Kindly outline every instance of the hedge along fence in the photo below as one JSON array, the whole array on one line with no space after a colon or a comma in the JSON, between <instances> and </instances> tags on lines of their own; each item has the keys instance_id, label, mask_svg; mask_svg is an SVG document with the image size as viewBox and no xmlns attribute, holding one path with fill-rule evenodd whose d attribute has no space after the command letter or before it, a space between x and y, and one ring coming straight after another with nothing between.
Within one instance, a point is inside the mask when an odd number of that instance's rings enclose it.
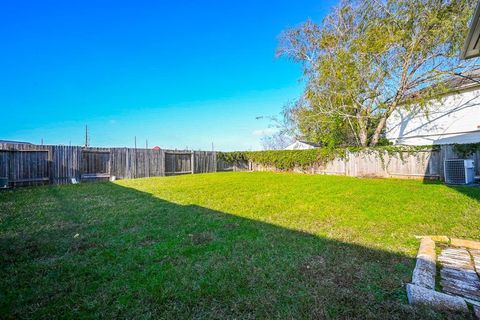
<instances>
[{"instance_id":1,"label":"hedge along fence","mask_svg":"<svg viewBox=\"0 0 480 320\"><path fill-rule=\"evenodd\" d=\"M387 177L410 178L443 179L443 164L445 159L459 158L459 150L467 149L461 156L476 160L478 175L479 171L480 150L472 147L446 146L385 146L387 147L368 148L326 149L292 150L218 153L218 160L233 164L233 170L243 170L237 163L244 163L243 167L255 171L291 171L309 173L345 175L360 177Z\"/></svg>"},{"instance_id":2,"label":"hedge along fence","mask_svg":"<svg viewBox=\"0 0 480 320\"><path fill-rule=\"evenodd\" d=\"M332 160L337 157L343 157L345 154L345 150L337 149L311 149L307 150L283 150L261 151L234 152L224 153L219 153L218 158L227 162L244 161L248 161L267 166L273 166L280 170L291 170L297 167L306 168L317 163L325 163Z\"/></svg>"}]
</instances>

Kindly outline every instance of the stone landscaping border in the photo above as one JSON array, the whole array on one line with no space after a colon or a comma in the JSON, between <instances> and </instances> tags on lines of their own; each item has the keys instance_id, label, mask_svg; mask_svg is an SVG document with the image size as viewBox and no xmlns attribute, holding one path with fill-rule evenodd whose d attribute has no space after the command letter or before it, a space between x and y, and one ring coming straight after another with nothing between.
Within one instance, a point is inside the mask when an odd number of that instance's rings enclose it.
<instances>
[{"instance_id":1,"label":"stone landscaping border","mask_svg":"<svg viewBox=\"0 0 480 320\"><path fill-rule=\"evenodd\" d=\"M416 259L416 266L413 272L412 279L412 284L421 287L429 289L435 289L436 265L436 261L435 242L429 237L422 238Z\"/></svg>"},{"instance_id":2,"label":"stone landscaping border","mask_svg":"<svg viewBox=\"0 0 480 320\"><path fill-rule=\"evenodd\" d=\"M411 284L407 284L407 293L408 299L410 304L415 305L426 305L434 308L440 310L459 311L464 312L468 312L468 307L465 300L463 298L454 296L436 291L431 289L427 289L416 285Z\"/></svg>"},{"instance_id":3,"label":"stone landscaping border","mask_svg":"<svg viewBox=\"0 0 480 320\"><path fill-rule=\"evenodd\" d=\"M421 240L416 260L416 265L412 275L412 283L407 284L406 289L409 303L413 305L426 305L438 310L443 310L469 312L467 302L472 303L471 299L464 299L463 297L451 295L443 292L435 291L435 282L437 270L437 260L435 248L435 242L441 242L453 247L460 247L472 250L480 250L480 242L446 237L448 236L421 236L416 238ZM473 303L473 309L476 317L480 319L480 305ZM475 262L475 270L480 277L480 266Z\"/></svg>"}]
</instances>

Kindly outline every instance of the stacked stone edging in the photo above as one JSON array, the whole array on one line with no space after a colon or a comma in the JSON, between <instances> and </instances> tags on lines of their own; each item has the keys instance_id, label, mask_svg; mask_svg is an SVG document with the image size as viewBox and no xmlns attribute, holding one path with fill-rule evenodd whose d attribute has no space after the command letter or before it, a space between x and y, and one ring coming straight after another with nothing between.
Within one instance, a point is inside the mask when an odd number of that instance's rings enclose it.
<instances>
[{"instance_id":1,"label":"stacked stone edging","mask_svg":"<svg viewBox=\"0 0 480 320\"><path fill-rule=\"evenodd\" d=\"M417 256L416 262L416 266L413 272L412 279L412 284L425 288L430 289L435 289L436 263L435 243L432 239L428 237L423 237L421 242Z\"/></svg>"}]
</instances>

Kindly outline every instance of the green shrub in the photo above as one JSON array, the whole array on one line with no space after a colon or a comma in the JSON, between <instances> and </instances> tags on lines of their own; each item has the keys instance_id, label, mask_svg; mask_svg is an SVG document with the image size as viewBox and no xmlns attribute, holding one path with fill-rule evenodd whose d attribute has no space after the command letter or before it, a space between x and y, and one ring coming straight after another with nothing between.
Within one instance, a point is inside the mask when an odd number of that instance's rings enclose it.
<instances>
[{"instance_id":1,"label":"green shrub","mask_svg":"<svg viewBox=\"0 0 480 320\"><path fill-rule=\"evenodd\" d=\"M229 162L238 161L250 161L264 165L273 166L279 169L284 170L291 169L295 167L302 167L304 168L316 163L325 163L334 158L345 154L345 150L337 149L311 149L307 150L282 150L260 151L232 152L220 153L216 156L222 160Z\"/></svg>"}]
</instances>

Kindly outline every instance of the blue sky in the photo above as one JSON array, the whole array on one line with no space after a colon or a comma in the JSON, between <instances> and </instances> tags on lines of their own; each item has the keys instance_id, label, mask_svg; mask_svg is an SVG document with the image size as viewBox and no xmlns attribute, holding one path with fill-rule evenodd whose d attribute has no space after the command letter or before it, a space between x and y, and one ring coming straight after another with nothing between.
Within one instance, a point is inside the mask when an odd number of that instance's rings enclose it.
<instances>
[{"instance_id":1,"label":"blue sky","mask_svg":"<svg viewBox=\"0 0 480 320\"><path fill-rule=\"evenodd\" d=\"M5 0L0 11L0 108L1 114L0 139L23 140L39 144L43 137L44 143L81 145L84 141L84 126L88 123L92 146L133 146L135 135L138 145L144 145L147 138L150 146L158 145L164 148L178 148L211 149L212 141L217 150L239 150L260 149L260 136L271 130L267 119L256 120L257 116L278 115L284 104L297 98L302 90L300 67L292 62L274 57L278 35L286 28L297 25L308 18L319 21L337 1L207 1L39 1Z\"/></svg>"}]
</instances>

